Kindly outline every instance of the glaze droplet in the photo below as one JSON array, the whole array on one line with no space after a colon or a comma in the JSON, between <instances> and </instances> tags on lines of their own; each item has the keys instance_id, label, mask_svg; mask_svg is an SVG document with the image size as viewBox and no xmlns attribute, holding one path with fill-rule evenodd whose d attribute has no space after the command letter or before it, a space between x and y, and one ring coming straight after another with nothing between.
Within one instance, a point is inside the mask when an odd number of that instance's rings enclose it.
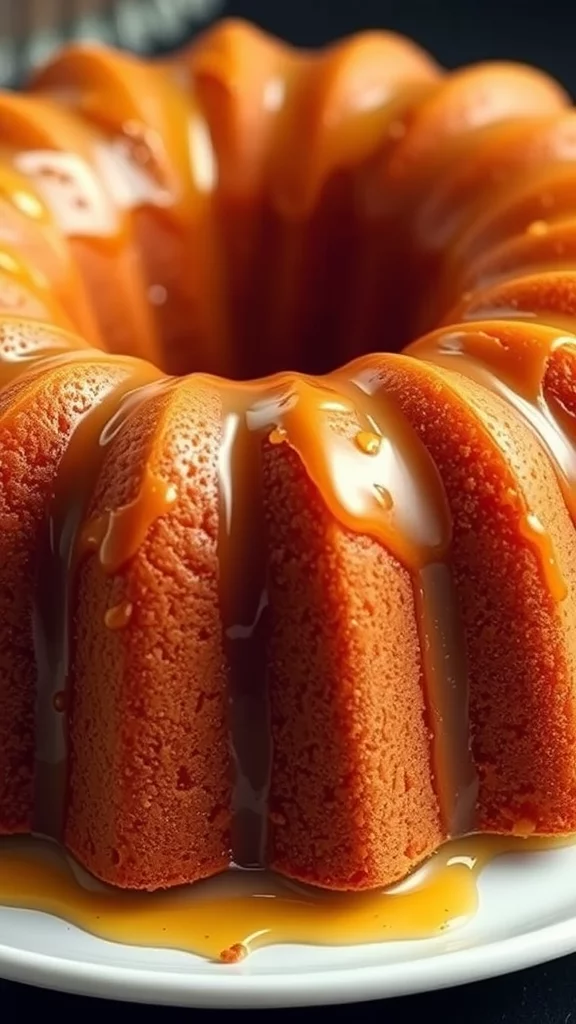
<instances>
[{"instance_id":1,"label":"glaze droplet","mask_svg":"<svg viewBox=\"0 0 576 1024\"><path fill-rule=\"evenodd\" d=\"M108 609L105 614L104 618L105 626L111 630L119 630L125 628L129 621L133 610L133 606L131 602L125 601Z\"/></svg>"},{"instance_id":2,"label":"glaze droplet","mask_svg":"<svg viewBox=\"0 0 576 1024\"><path fill-rule=\"evenodd\" d=\"M560 603L567 597L568 589L566 582L563 577L555 555L552 539L537 516L529 511L520 521L520 532L532 545L538 557L546 577L546 583L554 600Z\"/></svg>"},{"instance_id":3,"label":"glaze droplet","mask_svg":"<svg viewBox=\"0 0 576 1024\"><path fill-rule=\"evenodd\" d=\"M390 511L393 507L394 504L391 493L383 486L375 483L374 487L379 501L385 511Z\"/></svg>"},{"instance_id":4,"label":"glaze droplet","mask_svg":"<svg viewBox=\"0 0 576 1024\"><path fill-rule=\"evenodd\" d=\"M537 237L541 237L547 234L549 230L549 227L546 221L540 219L534 221L528 226L527 231L529 235Z\"/></svg>"},{"instance_id":5,"label":"glaze droplet","mask_svg":"<svg viewBox=\"0 0 576 1024\"><path fill-rule=\"evenodd\" d=\"M377 455L380 450L382 443L382 437L370 431L360 431L355 437L356 444L360 450L369 455Z\"/></svg>"},{"instance_id":6,"label":"glaze droplet","mask_svg":"<svg viewBox=\"0 0 576 1024\"><path fill-rule=\"evenodd\" d=\"M275 426L272 430L269 435L269 439L270 443L275 444L280 444L286 441L288 436L287 431L284 427L280 426Z\"/></svg>"},{"instance_id":7,"label":"glaze droplet","mask_svg":"<svg viewBox=\"0 0 576 1024\"><path fill-rule=\"evenodd\" d=\"M62 714L66 709L66 694L64 690L59 690L54 694L53 701L53 706L56 711Z\"/></svg>"},{"instance_id":8,"label":"glaze droplet","mask_svg":"<svg viewBox=\"0 0 576 1024\"><path fill-rule=\"evenodd\" d=\"M235 943L220 953L220 961L223 963L237 963L246 958L248 952L247 947L242 943Z\"/></svg>"}]
</instances>

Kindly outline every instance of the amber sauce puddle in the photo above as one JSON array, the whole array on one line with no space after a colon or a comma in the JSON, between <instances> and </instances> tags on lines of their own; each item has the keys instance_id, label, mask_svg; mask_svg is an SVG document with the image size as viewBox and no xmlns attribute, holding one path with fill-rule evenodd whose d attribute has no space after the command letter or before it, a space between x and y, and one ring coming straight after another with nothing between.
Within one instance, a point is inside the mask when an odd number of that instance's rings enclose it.
<instances>
[{"instance_id":1,"label":"amber sauce puddle","mask_svg":"<svg viewBox=\"0 0 576 1024\"><path fill-rule=\"evenodd\" d=\"M275 944L348 945L432 938L471 920L479 906L478 879L485 866L503 855L542 851L572 845L574 838L522 838L478 835L448 842L404 883L389 890L358 894L325 892L296 884L263 871L233 870L190 887L153 894L125 892L101 885L79 868L56 844L34 839L7 839L0 845L0 905L49 913L102 939L134 946L180 950L222 962L236 962L257 949Z\"/></svg>"}]
</instances>

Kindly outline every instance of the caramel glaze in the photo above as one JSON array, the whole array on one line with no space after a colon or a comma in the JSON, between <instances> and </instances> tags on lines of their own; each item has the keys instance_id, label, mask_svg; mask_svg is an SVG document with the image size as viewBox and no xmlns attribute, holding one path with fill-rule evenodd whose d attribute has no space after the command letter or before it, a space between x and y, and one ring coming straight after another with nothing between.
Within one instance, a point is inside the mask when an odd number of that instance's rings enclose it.
<instances>
[{"instance_id":1,"label":"caramel glaze","mask_svg":"<svg viewBox=\"0 0 576 1024\"><path fill-rule=\"evenodd\" d=\"M174 949L199 955L226 964L236 964L256 950L272 944L296 943L333 945L428 939L461 926L472 918L478 906L478 879L482 870L496 858L517 854L536 853L563 846L562 841L521 839L509 837L476 836L446 844L406 883L382 892L344 895L324 892L263 872L234 872L198 884L193 891L148 894L124 893L98 883L53 845L23 840L5 843L0 850L0 904L50 913L99 937L136 946Z\"/></svg>"},{"instance_id":2,"label":"caramel glaze","mask_svg":"<svg viewBox=\"0 0 576 1024\"><path fill-rule=\"evenodd\" d=\"M408 347L408 353L454 369L504 398L533 430L548 453L572 519L576 518L576 466L574 454L576 431L574 417L576 409L571 388L558 387L558 373L572 373L576 360L576 338L539 326L528 332L515 330L513 325L491 322L469 329L467 325L447 332L439 331ZM542 558L548 572L548 583L560 602L565 595L565 586L558 577L551 554ZM535 526L536 533L541 533L541 527Z\"/></svg>"},{"instance_id":3,"label":"caramel glaze","mask_svg":"<svg viewBox=\"0 0 576 1024\"><path fill-rule=\"evenodd\" d=\"M474 822L475 778L468 746L467 678L462 639L451 615L442 622L442 608L450 608L451 580L445 564L450 544L450 515L438 473L430 457L399 409L383 395L373 398L368 382L357 382L340 374L334 381L289 374L250 384L211 382L221 396L225 416L220 468L223 501L221 553L224 625L231 667L233 716L240 720L232 735L243 736L244 759L236 740L236 755L239 762L238 796L244 815L259 808L263 828L267 781L271 770L267 701L275 699L267 684L267 655L260 628L268 605L266 530L261 511L265 506L260 491L262 446L285 446L295 452L332 515L350 532L367 534L385 546L412 577L417 615L421 622L424 683L433 738L435 768L443 827L447 835L463 834ZM262 837L248 862L262 863ZM251 710L259 725L247 730Z\"/></svg>"},{"instance_id":4,"label":"caramel glaze","mask_svg":"<svg viewBox=\"0 0 576 1024\"><path fill-rule=\"evenodd\" d=\"M484 690L473 660L479 643L494 650L500 721L506 720L506 699L522 704L553 663L559 682L546 703L550 732L572 750L576 727L569 712L576 674L569 641L576 553L560 527L576 514L574 449L576 134L567 98L556 84L533 69L491 63L447 76L413 43L386 33L368 33L313 55L299 53L238 22L213 28L189 50L156 65L97 48L71 47L38 74L25 95L0 97L0 427L8 460L31 403L38 403L43 449L30 476L32 511L21 505L13 467L0 474L10 516L25 517L26 549L7 531L4 564L17 574L0 593L0 697L4 670L9 714L0 731L0 833L31 832L63 841L93 874L122 887L157 889L195 881L234 866L266 868L319 889L378 889L401 880L447 840L484 829L510 834L576 833L575 768L526 746L522 724L491 734ZM85 811L103 800L86 752L72 741L79 702L77 598L89 570L114 583L99 625L102 644L125 638L155 615L154 581L166 571L158 546L150 561L149 539L184 522L193 541L185 571L209 622L212 576L217 573L217 623L198 630L198 663L212 666L212 688L195 695L197 716L228 706L231 772L223 745L210 753L222 771L213 802L198 764L210 751L184 751L177 773L183 816L173 821L158 790L134 825L158 866L147 874L113 814L104 839ZM251 895L209 899L210 916L223 924L208 940L184 935L178 902L168 943L211 954L255 945L249 935L330 941L332 926L359 940L430 933L473 910L472 890L442 865L422 899L409 893L372 926L372 896L329 904L277 880L277 900L256 902L256 875L237 875ZM146 936L111 894L73 894L66 868L0 850L0 899L57 910L107 936L162 943L156 916L170 897L151 897ZM507 524L507 557L524 566L519 599L535 610L527 651L502 654L498 599L489 588L476 608L462 552L486 543L481 514ZM168 423L183 394L207 401L191 442L170 448L172 471L151 469L153 450L167 451ZM509 453L529 443L558 480L550 511L539 500L547 469L534 469L539 484L513 478ZM115 452L128 481L126 501L95 501ZM157 649L144 655L151 702L161 718L165 678ZM152 763L135 723L126 723L133 762L123 762L126 779ZM121 446L144 423L151 439L134 478ZM195 475L217 488L217 528L200 494L184 499ZM147 558L156 575L136 592L126 575ZM521 765L522 791L509 795L508 759ZM429 332L400 355L362 353L398 351L419 328ZM384 624L369 651L361 637L380 618ZM160 742L156 771L177 766ZM478 478L466 467L475 440ZM450 452L450 414L460 441ZM197 865L186 846L208 850Z\"/></svg>"},{"instance_id":5,"label":"caramel glaze","mask_svg":"<svg viewBox=\"0 0 576 1024\"><path fill-rule=\"evenodd\" d=\"M576 339L550 330L516 332L506 324L499 334L497 321L472 329L440 331L408 346L407 353L456 371L502 397L531 428L547 451L556 474L568 509L573 520L576 514L575 489L576 482L574 405L571 391L564 388L561 396L546 388L548 362L553 359L566 368L576 365ZM550 539L536 516L527 509L521 528L537 551L547 587L559 603L566 597L567 587L558 569Z\"/></svg>"},{"instance_id":6,"label":"caramel glaze","mask_svg":"<svg viewBox=\"0 0 576 1024\"><path fill-rule=\"evenodd\" d=\"M110 573L130 555L130 545L138 543L150 522L164 511L171 496L164 482L144 480L146 496L134 506L117 510L95 521L87 519L88 503L111 436L150 393L165 382L151 364L125 359L125 377L97 404L88 410L77 424L58 467L51 501L47 509L38 548L38 571L34 613L34 640L38 674L36 712L36 791L32 827L36 833L59 838L62 834L66 781L65 761L66 757L65 713L68 704L66 696L73 648L70 634L71 608L74 592L73 582L79 559L89 550L98 549L103 570ZM118 538L125 542L118 556ZM91 450L92 458L86 459L86 450ZM109 627L118 626L118 618Z\"/></svg>"}]
</instances>

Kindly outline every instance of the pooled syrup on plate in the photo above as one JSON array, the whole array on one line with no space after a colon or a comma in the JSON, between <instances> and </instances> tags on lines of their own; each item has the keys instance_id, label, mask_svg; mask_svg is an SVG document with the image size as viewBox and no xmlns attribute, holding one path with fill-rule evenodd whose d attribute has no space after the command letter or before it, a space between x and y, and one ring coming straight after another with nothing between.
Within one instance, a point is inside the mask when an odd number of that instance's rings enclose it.
<instances>
[{"instance_id":1,"label":"pooled syrup on plate","mask_svg":"<svg viewBox=\"0 0 576 1024\"><path fill-rule=\"evenodd\" d=\"M406 881L386 891L363 893L335 893L311 888L262 871L233 870L192 887L153 893L136 893L112 889L93 880L53 843L34 839L9 839L0 844L0 905L49 913L106 940L132 945L180 950L226 963L237 962L256 949L275 944L345 945L431 938L470 920L478 908L478 878L483 868L494 859L507 853L534 852L572 843L573 839L558 839L474 836L447 843Z\"/></svg>"}]
</instances>

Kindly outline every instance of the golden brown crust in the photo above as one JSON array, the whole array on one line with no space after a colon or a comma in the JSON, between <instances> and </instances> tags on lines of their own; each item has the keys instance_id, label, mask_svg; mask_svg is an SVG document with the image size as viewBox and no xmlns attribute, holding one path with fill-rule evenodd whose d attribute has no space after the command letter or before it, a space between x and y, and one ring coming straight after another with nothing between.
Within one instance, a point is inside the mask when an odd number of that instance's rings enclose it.
<instances>
[{"instance_id":1,"label":"golden brown crust","mask_svg":"<svg viewBox=\"0 0 576 1024\"><path fill-rule=\"evenodd\" d=\"M70 366L17 381L0 395L0 563L2 567L0 597L0 833L25 832L31 829L34 800L33 785L35 750L35 695L37 674L33 626L38 566L38 540L56 477L58 464L73 430L79 419L109 392L126 373L122 366L100 366L95 359L91 366Z\"/></svg>"},{"instance_id":2,"label":"golden brown crust","mask_svg":"<svg viewBox=\"0 0 576 1024\"><path fill-rule=\"evenodd\" d=\"M441 843L444 836L430 773L429 731L423 694L421 656L410 575L376 542L344 530L328 511L293 451L272 449L264 453L264 491L269 534L270 598L272 613L269 680L273 756L269 811L269 859L274 869L302 881L335 889L365 889L398 880Z\"/></svg>"},{"instance_id":3,"label":"golden brown crust","mask_svg":"<svg viewBox=\"0 0 576 1024\"><path fill-rule=\"evenodd\" d=\"M70 716L70 784L65 838L68 846L98 877L120 886L152 889L190 882L225 868L230 860L231 776L229 757L227 690L218 595L218 497L217 464L220 435L219 404L211 392L183 382L168 395L147 399L110 448L102 468L89 513L92 518L122 507L140 495L148 473L176 487L178 498L168 513L152 523L135 557L110 575L104 572L95 553L79 569L74 621L76 638ZM106 612L126 601L133 611L122 629L105 628Z\"/></svg>"},{"instance_id":4,"label":"golden brown crust","mask_svg":"<svg viewBox=\"0 0 576 1024\"><path fill-rule=\"evenodd\" d=\"M66 685L53 696L68 732L65 844L100 879L143 890L186 883L227 868L234 853L235 777L229 704L235 702L230 632L249 628L243 617L228 622L226 586L243 597L251 588L249 554L268 563L268 669L253 684L270 702L269 862L290 877L335 889L362 889L397 881L446 838L431 700L429 640L421 621L420 566L358 516L359 528L339 516L281 418L266 423L244 513L254 544L235 565L227 563L223 453L231 426L275 403L278 380L259 385L242 405L222 383L197 377L158 386L151 369L69 353L86 346L66 330L111 351L137 352L177 375L194 369L239 378L302 366L317 374L372 349L398 349L417 327L446 329L433 339L483 331L497 345L517 351L547 332L576 333L575 121L562 88L533 68L489 63L447 76L413 43L388 33L367 33L318 54L298 53L239 21L206 32L190 50L155 66L107 51L72 46L34 80L30 96L0 96L0 127L11 161L0 164L0 832L32 828L37 695L32 618L39 533L52 523L53 491L78 502L78 489L64 457L88 433L93 475L82 476L81 561L70 575L72 641L60 636L64 660L72 656ZM470 667L470 733L481 789L472 824L507 833L576 831L576 540L557 466L516 403L456 373L430 349L358 364L355 373L380 383L382 409L393 400L437 471L453 529L449 550L437 555L453 571ZM575 415L575 358L549 335L535 402L551 401ZM364 458L397 439L354 417L345 438ZM305 379L307 391L326 389L337 403L362 388L342 373ZM300 377L284 379L289 401L302 401ZM388 480L373 480L392 518ZM313 451L320 398L309 421ZM131 408L105 446L101 436Z\"/></svg>"},{"instance_id":5,"label":"golden brown crust","mask_svg":"<svg viewBox=\"0 0 576 1024\"><path fill-rule=\"evenodd\" d=\"M426 366L405 364L399 370L383 361L382 382L397 398L439 466L451 505L454 527L453 564L466 630L470 676L471 721L474 756L480 773L479 823L486 831L571 832L576 825L576 765L572 754L576 737L576 716L574 712L574 592L576 560L576 538L550 463L529 430L501 400L458 375ZM525 534L519 501L538 518L552 541L556 562L568 588L568 596L560 603L552 596L533 543Z\"/></svg>"}]
</instances>

